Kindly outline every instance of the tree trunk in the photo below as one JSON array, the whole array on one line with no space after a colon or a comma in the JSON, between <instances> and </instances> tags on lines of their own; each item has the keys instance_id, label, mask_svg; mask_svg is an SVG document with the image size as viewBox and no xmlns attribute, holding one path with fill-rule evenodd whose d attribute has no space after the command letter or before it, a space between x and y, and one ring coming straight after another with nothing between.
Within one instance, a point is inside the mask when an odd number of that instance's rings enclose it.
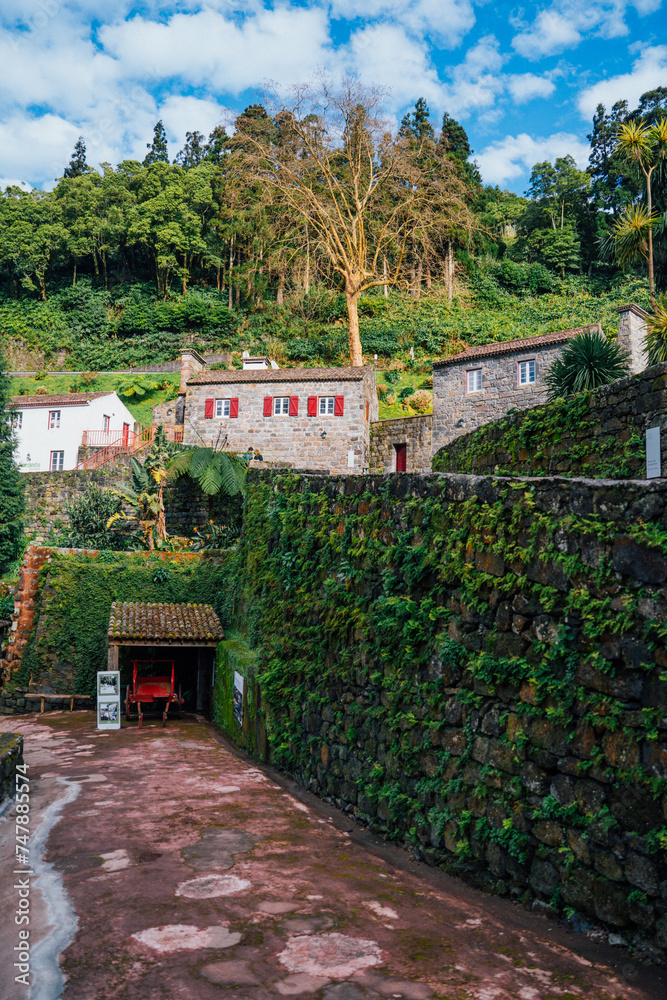
<instances>
[{"instance_id":1,"label":"tree trunk","mask_svg":"<svg viewBox=\"0 0 667 1000\"><path fill-rule=\"evenodd\" d=\"M649 221L648 236L648 269L649 293L651 308L655 311L656 302L655 293L654 265L653 254L653 242L652 227ZM652 213L652 196L651 179L652 169L646 173L647 195L647 207L649 219Z\"/></svg>"},{"instance_id":2,"label":"tree trunk","mask_svg":"<svg viewBox=\"0 0 667 1000\"><path fill-rule=\"evenodd\" d=\"M183 257L183 264L182 287L182 294L185 295L187 290L187 271L188 259L187 254L188 253L184 252Z\"/></svg>"},{"instance_id":3,"label":"tree trunk","mask_svg":"<svg viewBox=\"0 0 667 1000\"><path fill-rule=\"evenodd\" d=\"M383 279L384 277L383 294L386 299L388 296L388 287L386 279L387 279L387 264L386 257L383 257Z\"/></svg>"},{"instance_id":4,"label":"tree trunk","mask_svg":"<svg viewBox=\"0 0 667 1000\"><path fill-rule=\"evenodd\" d=\"M350 351L350 365L353 367L361 367L363 364L363 358L359 332L358 307L358 291L346 288L345 292L348 315L349 347Z\"/></svg>"},{"instance_id":5,"label":"tree trunk","mask_svg":"<svg viewBox=\"0 0 667 1000\"><path fill-rule=\"evenodd\" d=\"M232 278L233 272L234 246L234 238L232 234L230 242L229 263L228 280L229 278L228 301L228 307L231 311L233 308L233 282Z\"/></svg>"},{"instance_id":6,"label":"tree trunk","mask_svg":"<svg viewBox=\"0 0 667 1000\"><path fill-rule=\"evenodd\" d=\"M96 277L99 277L99 265L97 252L93 251L94 272Z\"/></svg>"},{"instance_id":7,"label":"tree trunk","mask_svg":"<svg viewBox=\"0 0 667 1000\"><path fill-rule=\"evenodd\" d=\"M235 304L237 311L240 309L241 285L240 277L240 271L237 270L240 268L240 250L237 249L236 256L236 261L237 271L235 289Z\"/></svg>"},{"instance_id":8,"label":"tree trunk","mask_svg":"<svg viewBox=\"0 0 667 1000\"><path fill-rule=\"evenodd\" d=\"M426 274L426 287L427 291L430 291L432 286L432 277L430 267L427 263Z\"/></svg>"},{"instance_id":9,"label":"tree trunk","mask_svg":"<svg viewBox=\"0 0 667 1000\"><path fill-rule=\"evenodd\" d=\"M77 260L78 259L74 258L73 271L73 279L72 283L73 287L76 286L77 274Z\"/></svg>"},{"instance_id":10,"label":"tree trunk","mask_svg":"<svg viewBox=\"0 0 667 1000\"><path fill-rule=\"evenodd\" d=\"M216 266L216 283L217 291L220 292L221 290L221 271L220 266Z\"/></svg>"},{"instance_id":11,"label":"tree trunk","mask_svg":"<svg viewBox=\"0 0 667 1000\"><path fill-rule=\"evenodd\" d=\"M421 293L422 278L423 272L423 266L421 260L420 260L417 267L415 288L414 297L419 300Z\"/></svg>"},{"instance_id":12,"label":"tree trunk","mask_svg":"<svg viewBox=\"0 0 667 1000\"><path fill-rule=\"evenodd\" d=\"M306 226L306 266L304 282L304 292L308 295L310 287L310 254L309 231L308 223Z\"/></svg>"},{"instance_id":13,"label":"tree trunk","mask_svg":"<svg viewBox=\"0 0 667 1000\"><path fill-rule=\"evenodd\" d=\"M37 276L40 292L40 296L42 301L47 301L44 276L37 274Z\"/></svg>"},{"instance_id":14,"label":"tree trunk","mask_svg":"<svg viewBox=\"0 0 667 1000\"><path fill-rule=\"evenodd\" d=\"M284 270L280 269L278 277L278 287L277 291L276 300L278 305L283 306L284 304L284 296L285 274Z\"/></svg>"}]
</instances>

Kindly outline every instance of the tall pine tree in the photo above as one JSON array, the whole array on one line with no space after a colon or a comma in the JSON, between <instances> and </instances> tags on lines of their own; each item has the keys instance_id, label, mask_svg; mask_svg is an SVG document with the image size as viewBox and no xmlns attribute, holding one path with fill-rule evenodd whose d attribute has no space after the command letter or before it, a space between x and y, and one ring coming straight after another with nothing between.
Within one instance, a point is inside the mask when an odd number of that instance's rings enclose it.
<instances>
[{"instance_id":1,"label":"tall pine tree","mask_svg":"<svg viewBox=\"0 0 667 1000\"><path fill-rule=\"evenodd\" d=\"M159 120L154 127L153 139L152 143L147 143L148 152L143 161L143 166L147 167L154 163L159 162L169 163L166 133L162 120Z\"/></svg>"},{"instance_id":2,"label":"tall pine tree","mask_svg":"<svg viewBox=\"0 0 667 1000\"><path fill-rule=\"evenodd\" d=\"M4 358L0 355L0 572L4 572L10 563L16 559L20 552L23 535L23 519L25 508L23 481L13 456L14 438L11 416L8 407L10 395L9 380L6 374Z\"/></svg>"},{"instance_id":3,"label":"tall pine tree","mask_svg":"<svg viewBox=\"0 0 667 1000\"><path fill-rule=\"evenodd\" d=\"M83 137L79 136L74 148L72 156L69 165L65 168L63 176L67 178L73 178L81 176L89 172L91 168L87 165L86 158L86 146Z\"/></svg>"}]
</instances>

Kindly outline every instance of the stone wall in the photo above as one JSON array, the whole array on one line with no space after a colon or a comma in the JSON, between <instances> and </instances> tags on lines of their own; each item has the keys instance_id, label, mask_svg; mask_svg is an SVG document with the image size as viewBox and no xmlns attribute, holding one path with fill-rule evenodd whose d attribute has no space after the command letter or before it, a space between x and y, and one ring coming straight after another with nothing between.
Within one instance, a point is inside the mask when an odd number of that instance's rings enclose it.
<instances>
[{"instance_id":1,"label":"stone wall","mask_svg":"<svg viewBox=\"0 0 667 1000\"><path fill-rule=\"evenodd\" d=\"M224 439L229 449L244 452L251 447L262 454L265 461L288 463L292 468L327 469L340 473L368 469L370 457L370 424L376 415L377 405L372 369L359 369L364 377L322 380L308 377L308 369L303 369L303 379L290 378L284 382L263 380L264 371L240 372L235 382L231 372L221 372L224 383L188 384L185 414L185 443L214 445ZM344 415L307 416L308 397L332 396L344 396ZM298 397L298 415L263 416L264 397ZM205 400L210 399L232 399L238 399L238 417L205 418ZM353 466L349 465L349 452L353 452ZM257 381L248 381L252 374ZM271 377L281 374L271 371Z\"/></svg>"},{"instance_id":2,"label":"stone wall","mask_svg":"<svg viewBox=\"0 0 667 1000\"><path fill-rule=\"evenodd\" d=\"M406 444L406 471L410 473L430 471L432 451L432 414L428 414L373 422L371 427L370 470L374 472L394 472L396 465L395 444Z\"/></svg>"},{"instance_id":3,"label":"stone wall","mask_svg":"<svg viewBox=\"0 0 667 1000\"><path fill-rule=\"evenodd\" d=\"M27 511L25 532L35 544L54 543L59 535L67 533L70 520L65 506L83 495L90 484L94 483L105 489L114 487L120 483L130 484L130 470L126 461L118 459L113 463L95 470L84 471L27 473L24 477ZM206 496L188 476L166 483L164 498L165 502L167 531L171 535L191 537L196 527L199 532L213 519L220 523L232 523L240 514L241 499Z\"/></svg>"},{"instance_id":4,"label":"stone wall","mask_svg":"<svg viewBox=\"0 0 667 1000\"><path fill-rule=\"evenodd\" d=\"M420 857L514 897L569 916L579 927L602 922L654 961L664 960L667 947L667 656L664 623L667 618L667 485L553 479L515 480L454 475L332 478L252 473L242 549L244 593L239 615L255 653L271 759L309 788L393 839L403 840Z\"/></svg>"},{"instance_id":5,"label":"stone wall","mask_svg":"<svg viewBox=\"0 0 667 1000\"><path fill-rule=\"evenodd\" d=\"M17 765L23 765L23 736L11 733L0 733L0 807L6 800L14 797L16 784L15 777L17 773Z\"/></svg>"},{"instance_id":6,"label":"stone wall","mask_svg":"<svg viewBox=\"0 0 667 1000\"><path fill-rule=\"evenodd\" d=\"M482 474L559 475L590 475L598 477L644 479L646 475L645 433L647 428L661 427L661 475L667 478L667 363L663 363L569 401L558 401L530 410L509 414L502 420L489 424L453 441L435 454L433 461L434 471Z\"/></svg>"}]
</instances>

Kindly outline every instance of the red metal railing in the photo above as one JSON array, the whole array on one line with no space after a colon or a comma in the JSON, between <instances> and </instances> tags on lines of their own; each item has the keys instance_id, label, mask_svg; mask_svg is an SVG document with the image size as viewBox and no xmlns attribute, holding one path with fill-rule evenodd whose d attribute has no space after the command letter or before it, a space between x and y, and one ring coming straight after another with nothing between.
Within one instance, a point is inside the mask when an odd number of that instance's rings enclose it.
<instances>
[{"instance_id":1,"label":"red metal railing","mask_svg":"<svg viewBox=\"0 0 667 1000\"><path fill-rule=\"evenodd\" d=\"M97 450L76 466L76 470L87 470L94 469L106 464L120 455L131 455L147 445L151 444L155 435L156 427L147 427L137 433L130 431L117 431L113 432L97 431L84 431L82 441L83 446L95 447ZM168 441L175 442L183 442L183 425L168 425L163 427Z\"/></svg>"}]
</instances>

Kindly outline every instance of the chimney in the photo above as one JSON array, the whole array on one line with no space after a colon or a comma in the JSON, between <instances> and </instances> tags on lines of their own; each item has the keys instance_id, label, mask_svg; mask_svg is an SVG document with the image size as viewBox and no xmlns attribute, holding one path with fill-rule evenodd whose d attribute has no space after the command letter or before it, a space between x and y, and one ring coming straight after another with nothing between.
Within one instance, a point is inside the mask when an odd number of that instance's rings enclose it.
<instances>
[{"instance_id":1,"label":"chimney","mask_svg":"<svg viewBox=\"0 0 667 1000\"><path fill-rule=\"evenodd\" d=\"M181 374L179 390L179 395L185 394L188 382L190 378L202 371L206 363L199 353L193 349L185 349L181 351Z\"/></svg>"},{"instance_id":2,"label":"chimney","mask_svg":"<svg viewBox=\"0 0 667 1000\"><path fill-rule=\"evenodd\" d=\"M619 329L617 342L627 351L630 357L631 371L635 375L647 368L648 360L645 343L645 339L647 331L646 321L648 314L640 307L634 304L627 304L616 309L619 314Z\"/></svg>"}]
</instances>

